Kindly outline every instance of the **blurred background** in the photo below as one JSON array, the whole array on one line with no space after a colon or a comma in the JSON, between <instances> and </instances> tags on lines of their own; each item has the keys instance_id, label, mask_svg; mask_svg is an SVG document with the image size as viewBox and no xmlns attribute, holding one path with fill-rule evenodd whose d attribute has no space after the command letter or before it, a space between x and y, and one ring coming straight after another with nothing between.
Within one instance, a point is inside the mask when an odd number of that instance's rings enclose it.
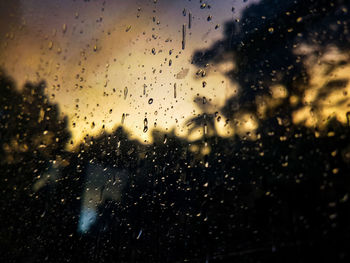
<instances>
[{"instance_id":1,"label":"blurred background","mask_svg":"<svg viewBox=\"0 0 350 263\"><path fill-rule=\"evenodd\" d=\"M350 65L349 2L344 0L327 1L263 0L180 0L106 1L90 0L16 0L0 2L0 190L2 194L0 220L0 257L3 262L179 262L265 262L269 261L302 262L347 262L349 257L350 225L349 190L350 151L349 134L350 119L349 81Z\"/></svg>"}]
</instances>

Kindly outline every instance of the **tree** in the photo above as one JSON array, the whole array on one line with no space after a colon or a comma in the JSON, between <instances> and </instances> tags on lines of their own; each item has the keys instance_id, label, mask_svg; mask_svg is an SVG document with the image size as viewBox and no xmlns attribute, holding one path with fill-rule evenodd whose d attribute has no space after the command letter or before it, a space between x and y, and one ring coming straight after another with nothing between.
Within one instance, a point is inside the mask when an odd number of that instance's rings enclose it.
<instances>
[{"instance_id":1,"label":"tree","mask_svg":"<svg viewBox=\"0 0 350 263\"><path fill-rule=\"evenodd\" d=\"M200 67L204 67L209 63L217 64L222 62L228 57L233 57L235 68L227 73L230 78L238 83L240 87L239 93L228 100L221 111L227 118L231 118L235 112L248 111L262 119L268 117L281 115L285 122L292 122L292 113L305 106L302 101L311 84L310 80L312 77L309 70L307 61L313 53L320 61L323 54L328 54L332 46L345 53L349 50L349 35L347 29L349 4L344 0L330 1L316 1L312 0L302 1L287 0L289 1L264 0L252 5L244 11L241 20L227 22L225 26L224 39L215 43L210 49L196 52L193 59L194 63ZM319 95L315 100L312 109L317 115L317 102L325 98L335 90L346 86L348 79L336 79L317 91ZM331 74L348 62L344 59L323 62L328 64L328 69L324 74ZM285 94L281 94L278 90L273 90L277 85L281 86ZM265 106L261 104L267 104L263 114L260 109ZM300 51L308 45L309 51Z\"/></svg>"},{"instance_id":2,"label":"tree","mask_svg":"<svg viewBox=\"0 0 350 263\"><path fill-rule=\"evenodd\" d=\"M1 157L0 164L1 184L0 189L3 197L1 201L1 231L0 239L2 252L0 257L7 259L25 257L29 260L33 257L33 250L39 251L49 244L40 243L40 236L47 231L53 218L49 218L48 209L62 202L62 196L54 196L51 188L46 183L50 175L50 168L59 164L64 166L66 156L65 147L70 135L67 129L67 118L59 118L59 111L58 106L50 102L44 92L46 83L31 84L27 83L22 90L17 90L13 82L4 72L0 70L0 101L1 105L0 114L0 153ZM52 178L53 181L61 178Z\"/></svg>"}]
</instances>

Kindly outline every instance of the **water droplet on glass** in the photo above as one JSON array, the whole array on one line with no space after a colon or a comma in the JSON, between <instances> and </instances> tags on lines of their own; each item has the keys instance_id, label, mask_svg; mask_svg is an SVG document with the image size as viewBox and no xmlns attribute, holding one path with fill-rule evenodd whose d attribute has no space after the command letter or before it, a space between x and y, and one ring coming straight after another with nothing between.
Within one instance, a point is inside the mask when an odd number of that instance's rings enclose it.
<instances>
[{"instance_id":1,"label":"water droplet on glass","mask_svg":"<svg viewBox=\"0 0 350 263\"><path fill-rule=\"evenodd\" d=\"M139 233L136 239L138 240L141 236L143 231L142 232L142 228L139 232Z\"/></svg>"},{"instance_id":2,"label":"water droplet on glass","mask_svg":"<svg viewBox=\"0 0 350 263\"><path fill-rule=\"evenodd\" d=\"M185 47L186 33L186 26L187 25L183 24L182 29L182 48L184 51Z\"/></svg>"},{"instance_id":3,"label":"water droplet on glass","mask_svg":"<svg viewBox=\"0 0 350 263\"><path fill-rule=\"evenodd\" d=\"M128 89L126 86L124 89L124 101L127 97L128 93Z\"/></svg>"},{"instance_id":4,"label":"water droplet on glass","mask_svg":"<svg viewBox=\"0 0 350 263\"><path fill-rule=\"evenodd\" d=\"M208 127L206 123L205 122L204 127L203 131L204 129L204 134L207 135L208 131Z\"/></svg>"},{"instance_id":5,"label":"water droplet on glass","mask_svg":"<svg viewBox=\"0 0 350 263\"><path fill-rule=\"evenodd\" d=\"M144 120L144 127L143 131L145 134L148 130L148 121L146 117Z\"/></svg>"},{"instance_id":6,"label":"water droplet on glass","mask_svg":"<svg viewBox=\"0 0 350 263\"><path fill-rule=\"evenodd\" d=\"M125 113L123 113L122 116L121 123L124 124L125 118Z\"/></svg>"},{"instance_id":7,"label":"water droplet on glass","mask_svg":"<svg viewBox=\"0 0 350 263\"><path fill-rule=\"evenodd\" d=\"M206 75L206 74L205 70L201 69L199 69L196 73L197 76L200 77L205 77Z\"/></svg>"}]
</instances>

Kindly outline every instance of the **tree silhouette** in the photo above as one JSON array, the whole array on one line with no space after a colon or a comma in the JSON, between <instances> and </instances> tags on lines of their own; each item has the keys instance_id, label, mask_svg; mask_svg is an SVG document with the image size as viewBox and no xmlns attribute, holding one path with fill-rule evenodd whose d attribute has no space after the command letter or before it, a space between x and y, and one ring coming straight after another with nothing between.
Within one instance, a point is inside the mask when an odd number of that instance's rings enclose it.
<instances>
[{"instance_id":1,"label":"tree silhouette","mask_svg":"<svg viewBox=\"0 0 350 263\"><path fill-rule=\"evenodd\" d=\"M1 257L5 259L25 257L29 260L33 257L33 250L39 251L43 248L40 239L40 235L49 229L55 218L50 218L48 209L63 202L60 201L66 197L59 195L55 196L50 187L36 189L35 186L41 179L45 187L44 173L50 172L49 167L54 167L56 163L63 164L66 156L65 147L70 135L67 129L67 118L60 118L57 105L50 103L44 92L45 86L44 82L35 85L27 83L22 90L16 90L12 80L8 78L4 72L0 70L0 100L1 106L0 113L1 117L0 126L0 171L2 183L0 187L2 195L1 206L1 233L0 237L1 247ZM59 206L55 210L59 215Z\"/></svg>"},{"instance_id":2,"label":"tree silhouette","mask_svg":"<svg viewBox=\"0 0 350 263\"><path fill-rule=\"evenodd\" d=\"M226 57L233 57L235 68L227 73L230 78L238 83L240 87L238 94L229 99L220 111L228 118L238 110L246 110L254 113L258 112L258 98L264 95L271 98L271 87L277 84L283 85L287 90L287 96L283 97L278 107L273 110L272 114L276 115L280 114L291 120L291 113L303 106L302 99L293 105L289 102L291 97L303 98L309 85L310 76L305 65L306 56L297 52L298 48L307 44L313 47L311 51L319 56L326 54L329 47L334 46L344 52L349 51L349 35L346 28L349 21L348 10L350 5L345 1L315 1L311 0L303 1L286 1L264 0L252 5L244 11L240 21L230 21L225 24L224 39L214 44L210 49L196 52L193 59L194 63L200 67L204 67L209 63L217 64L225 61ZM329 84L322 91L316 101L325 97L338 87L343 87L347 80L342 79ZM324 74L330 74L348 62L343 60L330 62L329 71Z\"/></svg>"}]
</instances>

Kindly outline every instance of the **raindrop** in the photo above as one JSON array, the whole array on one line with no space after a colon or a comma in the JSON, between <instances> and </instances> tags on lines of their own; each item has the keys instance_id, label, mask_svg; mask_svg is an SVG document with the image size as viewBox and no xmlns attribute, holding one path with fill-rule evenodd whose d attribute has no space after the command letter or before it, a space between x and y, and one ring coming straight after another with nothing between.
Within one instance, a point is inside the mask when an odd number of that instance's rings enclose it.
<instances>
[{"instance_id":1,"label":"raindrop","mask_svg":"<svg viewBox=\"0 0 350 263\"><path fill-rule=\"evenodd\" d=\"M148 130L148 121L146 117L144 120L144 127L143 131L145 134Z\"/></svg>"},{"instance_id":2,"label":"raindrop","mask_svg":"<svg viewBox=\"0 0 350 263\"><path fill-rule=\"evenodd\" d=\"M185 49L185 45L186 33L186 26L187 25L183 24L182 29L182 49L184 50Z\"/></svg>"},{"instance_id":3,"label":"raindrop","mask_svg":"<svg viewBox=\"0 0 350 263\"><path fill-rule=\"evenodd\" d=\"M124 101L127 97L128 93L128 89L126 86L124 89Z\"/></svg>"},{"instance_id":4,"label":"raindrop","mask_svg":"<svg viewBox=\"0 0 350 263\"><path fill-rule=\"evenodd\" d=\"M143 231L142 232L142 228L139 232L139 233L136 239L138 240L141 236Z\"/></svg>"},{"instance_id":5,"label":"raindrop","mask_svg":"<svg viewBox=\"0 0 350 263\"><path fill-rule=\"evenodd\" d=\"M121 123L124 124L125 118L125 113L123 113L122 116Z\"/></svg>"},{"instance_id":6,"label":"raindrop","mask_svg":"<svg viewBox=\"0 0 350 263\"><path fill-rule=\"evenodd\" d=\"M206 71L202 69L199 69L196 73L197 76L200 77L205 77L206 75Z\"/></svg>"},{"instance_id":7,"label":"raindrop","mask_svg":"<svg viewBox=\"0 0 350 263\"><path fill-rule=\"evenodd\" d=\"M208 133L208 127L206 123L204 123L204 134L207 135Z\"/></svg>"}]
</instances>

